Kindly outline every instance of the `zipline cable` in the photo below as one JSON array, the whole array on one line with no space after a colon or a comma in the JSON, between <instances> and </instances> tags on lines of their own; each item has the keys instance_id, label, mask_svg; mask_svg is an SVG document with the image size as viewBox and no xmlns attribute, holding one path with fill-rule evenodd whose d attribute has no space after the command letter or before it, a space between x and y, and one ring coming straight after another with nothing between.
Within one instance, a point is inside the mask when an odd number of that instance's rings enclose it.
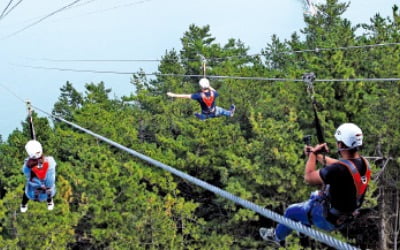
<instances>
[{"instance_id":1,"label":"zipline cable","mask_svg":"<svg viewBox=\"0 0 400 250\"><path fill-rule=\"evenodd\" d=\"M143 4L143 3L151 1L152 0L142 0L138 1L135 1L123 4L118 5L113 7L100 10L89 12L85 14L91 15L89 14L94 14L98 13L105 12L113 10L120 8L124 8L129 7L135 5Z\"/></svg>"},{"instance_id":2,"label":"zipline cable","mask_svg":"<svg viewBox=\"0 0 400 250\"><path fill-rule=\"evenodd\" d=\"M178 61L175 59L60 59L42 58L38 59L32 58L26 58L30 60L40 61L59 62L153 62L172 61ZM199 61L194 59L193 59L192 61Z\"/></svg>"},{"instance_id":3,"label":"zipline cable","mask_svg":"<svg viewBox=\"0 0 400 250\"><path fill-rule=\"evenodd\" d=\"M332 48L319 48L317 47L312 49L296 50L291 50L279 52L276 52L276 54L294 54L314 52L316 53L328 51L357 49L368 48L384 47L389 46L396 46L400 45L400 42L395 42L391 43L384 43L364 45L354 45ZM38 59L32 58L27 59L33 60L37 60L55 62L150 62L173 61L177 61L174 59L62 59L42 58ZM244 55L221 57L216 57L206 58L207 61L223 61L238 58L253 58L259 56L263 56L267 51L263 53L259 53L248 55ZM178 60L185 61L198 61L198 59L181 58Z\"/></svg>"},{"instance_id":4,"label":"zipline cable","mask_svg":"<svg viewBox=\"0 0 400 250\"><path fill-rule=\"evenodd\" d=\"M76 0L72 2L52 12L36 21L28 25L23 28L16 31L6 36L1 38L0 40L4 40L11 37L16 35L36 25L40 23L46 19L64 10L69 8L77 3L81 1L82 0Z\"/></svg>"},{"instance_id":5,"label":"zipline cable","mask_svg":"<svg viewBox=\"0 0 400 250\"><path fill-rule=\"evenodd\" d=\"M214 193L244 207L249 209L275 221L281 224L283 224L297 231L335 248L340 249L358 249L347 243L341 241L321 232L305 226L299 222L296 222L280 215L272 211L257 205L249 201L243 199L208 183L174 168L160 162L140 153L115 142L105 137L79 126L60 117L51 114L33 106L34 108L55 119L65 123L72 127L77 129L98 139L130 154L150 164L160 168L173 174L196 185Z\"/></svg>"},{"instance_id":6,"label":"zipline cable","mask_svg":"<svg viewBox=\"0 0 400 250\"><path fill-rule=\"evenodd\" d=\"M4 85L2 84L0 84L0 88L1 87L12 95L20 101L24 103L26 103L26 101L20 97L14 92L10 89Z\"/></svg>"},{"instance_id":7,"label":"zipline cable","mask_svg":"<svg viewBox=\"0 0 400 250\"><path fill-rule=\"evenodd\" d=\"M39 16L38 16L27 19L23 21L21 21L18 23L22 25L24 24L31 23L44 17L43 15ZM76 4L75 4L72 6L68 7L68 9L70 9L80 7L88 4L95 1L99 1L97 0L88 0L88 1ZM7 13L8 14L10 11L7 12ZM32 60L36 60L34 59L32 58ZM14 24L17 25L19 24Z\"/></svg>"},{"instance_id":8,"label":"zipline cable","mask_svg":"<svg viewBox=\"0 0 400 250\"><path fill-rule=\"evenodd\" d=\"M390 46L396 46L400 45L400 43L398 42L395 42L391 43L384 43L365 45L352 45L340 47L332 48L319 48L317 47L313 49L298 50L294 50L285 52L280 52L280 54L295 53L314 52L318 53L322 51L326 51L345 50L355 49L368 48L372 48Z\"/></svg>"},{"instance_id":9,"label":"zipline cable","mask_svg":"<svg viewBox=\"0 0 400 250\"><path fill-rule=\"evenodd\" d=\"M8 4L7 4L0 15L0 20L3 18L8 9L11 5L13 1L14 0L9 0Z\"/></svg>"},{"instance_id":10,"label":"zipline cable","mask_svg":"<svg viewBox=\"0 0 400 250\"><path fill-rule=\"evenodd\" d=\"M10 9L5 13L4 13L0 16L0 20L4 18L5 17L17 7L23 0L19 0L16 4L11 7L11 9Z\"/></svg>"},{"instance_id":11,"label":"zipline cable","mask_svg":"<svg viewBox=\"0 0 400 250\"><path fill-rule=\"evenodd\" d=\"M204 75L186 74L169 74L157 73L135 72L129 72L106 70L97 70L75 69L68 68L46 67L36 66L22 65L18 65L14 64L15 66L35 69L50 70L63 71L68 72L87 73L106 74L129 75L137 74L141 75L152 76L178 77L195 77L200 78ZM246 80L269 81L294 82L304 82L303 79L277 78L260 77L240 76L231 76L211 75L206 76L211 79L227 79ZM332 79L315 79L314 82L387 82L400 81L400 78L387 78L354 78Z\"/></svg>"},{"instance_id":12,"label":"zipline cable","mask_svg":"<svg viewBox=\"0 0 400 250\"><path fill-rule=\"evenodd\" d=\"M131 6L136 5L142 4L152 0L142 0L140 1L136 1L118 5L114 5L113 7L105 8L88 12L68 18L61 18L54 20L57 21L67 19L71 19L77 17L86 17L86 16L95 14L99 13L103 13L108 11L112 11L121 8L126 8ZM80 7L88 4L98 0L88 0L87 2L83 2L83 3L72 6L73 7Z\"/></svg>"}]
</instances>

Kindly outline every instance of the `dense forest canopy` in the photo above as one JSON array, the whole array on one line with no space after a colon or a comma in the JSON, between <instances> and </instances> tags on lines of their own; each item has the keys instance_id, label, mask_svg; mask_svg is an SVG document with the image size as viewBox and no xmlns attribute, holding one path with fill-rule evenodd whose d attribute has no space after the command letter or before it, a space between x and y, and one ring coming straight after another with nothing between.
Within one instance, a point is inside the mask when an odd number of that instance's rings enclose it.
<instances>
[{"instance_id":1,"label":"dense forest canopy","mask_svg":"<svg viewBox=\"0 0 400 250\"><path fill-rule=\"evenodd\" d=\"M237 108L234 118L219 118L201 121L192 116L199 108L195 101L168 98L166 92L196 93L199 78L169 76L165 74L196 75L202 73L202 58L207 58L207 75L300 79L304 73L314 72L318 79L345 79L398 78L400 69L400 13L398 7L394 5L392 17L373 16L368 24L353 24L342 16L348 6L336 0L329 0L321 9L327 15L305 16L306 27L283 41L274 35L259 55L248 55L249 48L239 40L231 39L225 44L216 43L209 26L199 27L191 24L181 39L183 49L167 51L158 67L159 76L149 79L141 71L131 77L132 92L121 98L109 98L110 91L103 83L87 83L85 93L78 92L70 81L64 84L52 113L157 160L248 200L282 214L288 205L305 200L316 187L306 185L303 180L305 160L302 156L304 135L315 134L312 105L304 83L292 81L262 81L254 79L212 79L211 84L220 94L218 105L225 108L235 103ZM18 213L25 180L21 168L25 156L24 145L30 137L29 123L24 121L22 131L16 129L0 146L0 248L5 249L263 249L268 247L258 235L258 227L275 226L274 222L135 158L57 120L50 121L34 111L33 118L38 139L43 145L45 154L53 156L57 162L57 191L54 210L48 213L45 203L30 202L28 213ZM363 212L359 219L340 232L332 233L335 237L362 248L377 249L399 249L400 215L399 209L400 171L400 116L398 111L400 94L400 81L359 81L314 82L315 98L318 102L318 110L326 141L331 149L330 155L336 157L333 133L338 125L345 122L354 122L362 128L364 135L363 155L370 157L374 175ZM312 240L301 244L294 234L287 242L287 249L328 247ZM366 46L373 44L394 44L390 46ZM331 48L312 51L305 51L316 48ZM317 144L317 138L313 136L312 143Z\"/></svg>"}]
</instances>

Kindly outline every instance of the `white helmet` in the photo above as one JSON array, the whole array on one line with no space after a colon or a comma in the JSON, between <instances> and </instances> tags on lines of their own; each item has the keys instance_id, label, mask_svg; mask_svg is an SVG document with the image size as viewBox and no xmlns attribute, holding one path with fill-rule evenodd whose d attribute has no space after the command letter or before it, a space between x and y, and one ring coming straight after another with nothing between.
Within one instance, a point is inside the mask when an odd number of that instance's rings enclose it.
<instances>
[{"instance_id":1,"label":"white helmet","mask_svg":"<svg viewBox=\"0 0 400 250\"><path fill-rule=\"evenodd\" d=\"M336 140L339 141L343 142L348 148L353 149L351 148L356 148L362 145L363 136L362 131L358 126L352 123L344 123L337 128L335 135Z\"/></svg>"},{"instance_id":2,"label":"white helmet","mask_svg":"<svg viewBox=\"0 0 400 250\"><path fill-rule=\"evenodd\" d=\"M210 87L210 83L208 79L206 78L202 78L201 80L200 78L199 85L201 89L206 89Z\"/></svg>"},{"instance_id":3,"label":"white helmet","mask_svg":"<svg viewBox=\"0 0 400 250\"><path fill-rule=\"evenodd\" d=\"M41 157L43 152L41 144L38 141L34 140L29 140L25 146L26 151L31 159L37 159Z\"/></svg>"}]
</instances>

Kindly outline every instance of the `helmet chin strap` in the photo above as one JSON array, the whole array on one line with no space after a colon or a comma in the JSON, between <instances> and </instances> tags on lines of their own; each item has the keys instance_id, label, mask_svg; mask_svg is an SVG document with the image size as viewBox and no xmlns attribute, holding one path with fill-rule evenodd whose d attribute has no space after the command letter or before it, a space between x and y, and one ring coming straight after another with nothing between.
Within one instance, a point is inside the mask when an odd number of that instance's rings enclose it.
<instances>
[{"instance_id":1,"label":"helmet chin strap","mask_svg":"<svg viewBox=\"0 0 400 250\"><path fill-rule=\"evenodd\" d=\"M338 146L337 152L340 157L343 157L342 152L343 151L348 151L356 148L358 147L344 148L339 148Z\"/></svg>"},{"instance_id":2,"label":"helmet chin strap","mask_svg":"<svg viewBox=\"0 0 400 250\"><path fill-rule=\"evenodd\" d=\"M350 150L357 148L358 147L351 147L347 148L338 148L338 152Z\"/></svg>"},{"instance_id":3,"label":"helmet chin strap","mask_svg":"<svg viewBox=\"0 0 400 250\"><path fill-rule=\"evenodd\" d=\"M343 148L339 147L339 143L340 145L344 143L342 142L337 142L337 152L340 157L342 157L342 153L341 152L350 149L348 148Z\"/></svg>"}]
</instances>

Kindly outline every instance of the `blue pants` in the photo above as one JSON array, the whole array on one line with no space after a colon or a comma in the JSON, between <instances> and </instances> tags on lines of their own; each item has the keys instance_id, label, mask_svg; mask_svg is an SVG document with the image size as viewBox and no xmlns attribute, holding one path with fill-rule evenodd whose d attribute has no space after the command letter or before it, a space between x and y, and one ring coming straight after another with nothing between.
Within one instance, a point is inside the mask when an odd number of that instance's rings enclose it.
<instances>
[{"instance_id":1,"label":"blue pants","mask_svg":"<svg viewBox=\"0 0 400 250\"><path fill-rule=\"evenodd\" d=\"M215 112L213 113L208 114L200 113L202 114L196 113L195 116L201 120L204 120L208 118L214 118L220 116L225 116L230 117L231 115L231 111L229 111L223 108L217 106Z\"/></svg>"},{"instance_id":2,"label":"blue pants","mask_svg":"<svg viewBox=\"0 0 400 250\"><path fill-rule=\"evenodd\" d=\"M310 200L304 202L290 205L285 212L284 216L295 221L300 222L306 226L310 226L313 225L319 228L327 231L331 231L337 228L336 226L332 224L325 218L324 213L324 208L321 202L321 198L318 194L318 191L316 191L311 194ZM284 225L278 224L276 231L276 237L278 241L283 241L291 233L292 229Z\"/></svg>"}]
</instances>

